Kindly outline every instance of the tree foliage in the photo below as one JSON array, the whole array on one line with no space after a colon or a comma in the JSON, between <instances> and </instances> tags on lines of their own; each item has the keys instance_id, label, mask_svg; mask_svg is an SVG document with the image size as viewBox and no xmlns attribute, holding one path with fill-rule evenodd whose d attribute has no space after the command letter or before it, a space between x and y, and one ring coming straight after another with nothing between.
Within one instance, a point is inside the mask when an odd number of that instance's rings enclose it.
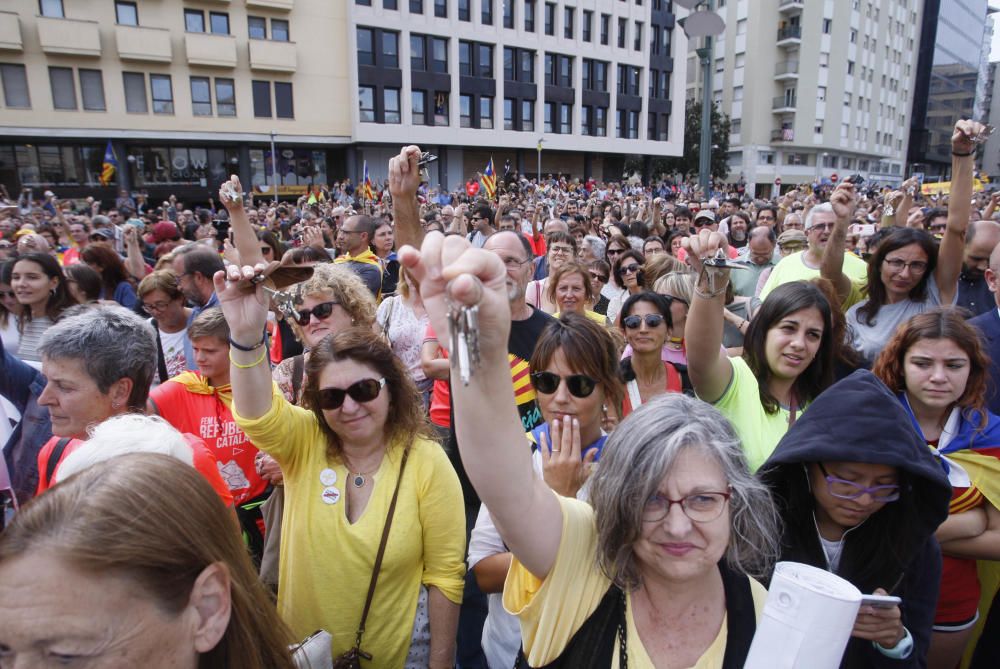
<instances>
[{"instance_id":1,"label":"tree foliage","mask_svg":"<svg viewBox=\"0 0 1000 669\"><path fill-rule=\"evenodd\" d=\"M666 158L652 158L652 175L657 179L662 175L679 175L683 178L697 178L699 174L699 161L702 105L700 100L688 100L686 104L684 131L684 151L682 156ZM729 172L728 159L731 122L729 117L719 111L718 105L713 102L711 113L712 139L713 146L710 165L712 178L717 182L726 178ZM643 173L643 156L633 155L626 158L624 174Z\"/></svg>"}]
</instances>

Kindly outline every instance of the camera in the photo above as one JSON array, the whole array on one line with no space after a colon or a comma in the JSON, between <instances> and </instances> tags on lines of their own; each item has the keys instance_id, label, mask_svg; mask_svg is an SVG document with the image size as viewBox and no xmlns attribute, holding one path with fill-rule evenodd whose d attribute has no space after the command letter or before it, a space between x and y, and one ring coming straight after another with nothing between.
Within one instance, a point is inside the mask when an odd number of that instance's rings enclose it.
<instances>
[{"instance_id":1,"label":"camera","mask_svg":"<svg viewBox=\"0 0 1000 669\"><path fill-rule=\"evenodd\" d=\"M216 239L220 242L222 242L228 238L230 227L230 221L226 219L215 219L211 221L216 233Z\"/></svg>"}]
</instances>

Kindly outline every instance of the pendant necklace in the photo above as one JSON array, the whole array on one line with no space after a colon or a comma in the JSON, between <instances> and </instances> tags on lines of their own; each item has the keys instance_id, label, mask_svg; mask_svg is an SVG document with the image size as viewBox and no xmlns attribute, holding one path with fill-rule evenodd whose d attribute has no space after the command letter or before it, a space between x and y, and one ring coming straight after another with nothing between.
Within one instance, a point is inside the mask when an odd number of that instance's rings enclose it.
<instances>
[{"instance_id":1,"label":"pendant necklace","mask_svg":"<svg viewBox=\"0 0 1000 669\"><path fill-rule=\"evenodd\" d=\"M347 469L348 477L354 487L359 489L364 487L369 479L378 469L381 463L381 457L377 466L376 469L368 472L357 471L352 473L350 464L344 457L344 463Z\"/></svg>"}]
</instances>

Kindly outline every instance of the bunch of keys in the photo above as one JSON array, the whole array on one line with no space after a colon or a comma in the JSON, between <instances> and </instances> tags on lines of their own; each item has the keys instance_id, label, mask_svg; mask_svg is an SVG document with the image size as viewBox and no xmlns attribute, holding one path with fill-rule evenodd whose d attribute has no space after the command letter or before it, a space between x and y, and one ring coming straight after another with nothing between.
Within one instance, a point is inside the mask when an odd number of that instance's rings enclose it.
<instances>
[{"instance_id":1,"label":"bunch of keys","mask_svg":"<svg viewBox=\"0 0 1000 669\"><path fill-rule=\"evenodd\" d=\"M296 322L297 316L294 298L291 292L275 290L264 285L264 291L274 300L277 310L290 322ZM251 281L257 284L265 278L261 276L260 278L256 277Z\"/></svg>"},{"instance_id":2,"label":"bunch of keys","mask_svg":"<svg viewBox=\"0 0 1000 669\"><path fill-rule=\"evenodd\" d=\"M220 197L228 200L231 202L238 202L242 200L243 194L237 190L232 181L230 180L222 184L220 188Z\"/></svg>"},{"instance_id":3,"label":"bunch of keys","mask_svg":"<svg viewBox=\"0 0 1000 669\"><path fill-rule=\"evenodd\" d=\"M709 294L716 294L716 281L727 275L725 270L734 269L746 269L744 266L730 262L728 257L723 249L719 248L713 257L702 260L703 270L706 274Z\"/></svg>"},{"instance_id":4,"label":"bunch of keys","mask_svg":"<svg viewBox=\"0 0 1000 669\"><path fill-rule=\"evenodd\" d=\"M429 164L437 160L439 157L429 152L421 152L417 165L422 177L429 181L429 172L428 168Z\"/></svg>"},{"instance_id":5,"label":"bunch of keys","mask_svg":"<svg viewBox=\"0 0 1000 669\"><path fill-rule=\"evenodd\" d=\"M974 136L970 138L972 142L978 145L986 143L995 130L995 127L989 124L985 124L982 130Z\"/></svg>"},{"instance_id":6,"label":"bunch of keys","mask_svg":"<svg viewBox=\"0 0 1000 669\"><path fill-rule=\"evenodd\" d=\"M480 359L479 340L478 305L457 307L453 305L449 309L448 317L451 342L451 352L453 366L457 365L459 377L463 385L467 386L475 369L479 366Z\"/></svg>"}]
</instances>

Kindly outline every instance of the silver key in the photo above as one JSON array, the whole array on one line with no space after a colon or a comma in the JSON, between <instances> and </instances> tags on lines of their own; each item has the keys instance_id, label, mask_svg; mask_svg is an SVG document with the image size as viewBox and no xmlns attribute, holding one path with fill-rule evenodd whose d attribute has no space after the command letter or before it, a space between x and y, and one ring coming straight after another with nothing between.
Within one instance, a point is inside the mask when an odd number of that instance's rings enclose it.
<instances>
[{"instance_id":1,"label":"silver key","mask_svg":"<svg viewBox=\"0 0 1000 669\"><path fill-rule=\"evenodd\" d=\"M468 307L464 306L458 307L452 306L448 313L451 344L452 365L457 368L459 378L463 384L467 386L475 369L479 364L478 306Z\"/></svg>"},{"instance_id":2,"label":"silver key","mask_svg":"<svg viewBox=\"0 0 1000 669\"><path fill-rule=\"evenodd\" d=\"M296 322L297 315L295 307L295 303L293 295L289 292L285 291L278 291L265 286L264 287L265 292L274 300L277 309L288 321Z\"/></svg>"},{"instance_id":3,"label":"silver key","mask_svg":"<svg viewBox=\"0 0 1000 669\"><path fill-rule=\"evenodd\" d=\"M707 286L709 293L716 294L716 281L721 281L722 278L728 276L727 270L732 269L746 269L741 265L730 261L724 250L720 248L712 258L707 258L702 261L704 270L707 277Z\"/></svg>"}]
</instances>

